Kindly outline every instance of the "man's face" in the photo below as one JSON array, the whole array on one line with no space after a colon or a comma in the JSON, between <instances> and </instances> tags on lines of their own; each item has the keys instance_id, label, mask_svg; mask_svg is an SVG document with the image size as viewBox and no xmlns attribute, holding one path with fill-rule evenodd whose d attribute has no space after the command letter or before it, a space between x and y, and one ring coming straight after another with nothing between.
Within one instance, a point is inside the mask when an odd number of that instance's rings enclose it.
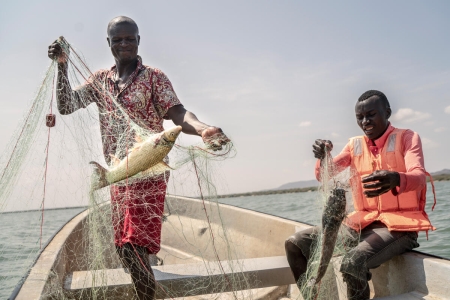
<instances>
[{"instance_id":1,"label":"man's face","mask_svg":"<svg viewBox=\"0 0 450 300\"><path fill-rule=\"evenodd\" d=\"M123 62L121 63L136 59L138 53L138 49L140 38L136 27L130 24L124 23L120 23L111 27L109 31L109 35L107 39L113 55L117 62Z\"/></svg>"},{"instance_id":2,"label":"man's face","mask_svg":"<svg viewBox=\"0 0 450 300\"><path fill-rule=\"evenodd\" d=\"M388 119L391 114L391 109L387 107L380 99L378 96L373 96L361 102L357 102L355 108L356 119L358 124L365 134L369 139L375 140L382 136L389 124Z\"/></svg>"}]
</instances>

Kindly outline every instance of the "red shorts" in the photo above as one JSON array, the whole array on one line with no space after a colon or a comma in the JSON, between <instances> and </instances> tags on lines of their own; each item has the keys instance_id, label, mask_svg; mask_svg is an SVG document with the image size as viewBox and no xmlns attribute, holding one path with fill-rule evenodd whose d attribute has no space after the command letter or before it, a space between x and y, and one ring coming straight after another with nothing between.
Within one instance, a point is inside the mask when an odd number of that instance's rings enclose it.
<instances>
[{"instance_id":1,"label":"red shorts","mask_svg":"<svg viewBox=\"0 0 450 300\"><path fill-rule=\"evenodd\" d=\"M129 243L147 248L150 254L156 254L160 249L162 219L162 215L164 210L164 203L167 183L163 175L158 177L126 185L111 185L111 205L113 226L115 234L115 245L120 246Z\"/></svg>"}]
</instances>

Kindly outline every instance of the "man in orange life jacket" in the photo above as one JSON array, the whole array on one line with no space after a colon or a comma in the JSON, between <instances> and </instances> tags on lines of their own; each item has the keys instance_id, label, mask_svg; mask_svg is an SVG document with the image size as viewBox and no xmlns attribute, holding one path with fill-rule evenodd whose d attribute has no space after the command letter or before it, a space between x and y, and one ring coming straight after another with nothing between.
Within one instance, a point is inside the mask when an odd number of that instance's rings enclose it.
<instances>
[{"instance_id":1,"label":"man in orange life jacket","mask_svg":"<svg viewBox=\"0 0 450 300\"><path fill-rule=\"evenodd\" d=\"M347 216L340 232L345 236L352 236L356 238L355 245L343 258L340 270L347 285L348 299L369 299L370 295L368 281L372 277L368 269L375 268L395 256L417 247L417 231L434 230L425 212L426 174L420 138L414 131L394 128L388 120L391 115L391 109L387 98L382 92L371 90L362 94L355 105L356 121L366 136L352 138L340 154L333 159L332 166L333 172L337 173L348 167L351 167L351 180L353 201L355 210ZM297 233L286 240L285 247L288 261L296 281L302 283L302 275L306 272L311 246L318 232L318 226ZM316 166L316 177L320 181L320 167L327 151L331 151L333 147L331 141L318 139L313 146L313 153L318 160Z\"/></svg>"}]
</instances>

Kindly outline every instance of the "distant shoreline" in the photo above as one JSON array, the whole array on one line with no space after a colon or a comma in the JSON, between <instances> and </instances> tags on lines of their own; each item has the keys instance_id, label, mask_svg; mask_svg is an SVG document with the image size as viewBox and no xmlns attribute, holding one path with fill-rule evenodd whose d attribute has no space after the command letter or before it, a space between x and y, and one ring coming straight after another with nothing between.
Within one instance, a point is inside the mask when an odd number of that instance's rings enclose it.
<instances>
[{"instance_id":1,"label":"distant shoreline","mask_svg":"<svg viewBox=\"0 0 450 300\"><path fill-rule=\"evenodd\" d=\"M65 207L49 208L45 208L45 211L53 210L57 210L70 209L83 208L87 209L89 207L87 206L76 206L72 207ZM30 210L11 211L8 211L0 212L0 216L2 214L16 213L33 212L37 211L41 211L41 209L32 209Z\"/></svg>"},{"instance_id":2,"label":"distant shoreline","mask_svg":"<svg viewBox=\"0 0 450 300\"><path fill-rule=\"evenodd\" d=\"M441 175L437 175L433 176L432 174L433 181L450 181L450 174L442 174ZM428 178L427 176L427 182L431 181L430 180L429 176Z\"/></svg>"},{"instance_id":3,"label":"distant shoreline","mask_svg":"<svg viewBox=\"0 0 450 300\"><path fill-rule=\"evenodd\" d=\"M230 194L222 195L218 195L217 198L232 198L237 197L254 196L265 195L278 194L297 193L306 192L317 191L318 187L306 187L304 188L285 189L281 190L269 190L252 192L242 193ZM434 182L441 181L450 181L450 174L442 174L440 175L436 175L432 177ZM430 182L430 178L428 176L427 178L427 182Z\"/></svg>"},{"instance_id":4,"label":"distant shoreline","mask_svg":"<svg viewBox=\"0 0 450 300\"><path fill-rule=\"evenodd\" d=\"M218 195L217 198L231 198L236 197L255 196L264 195L277 194L298 193L302 192L306 192L317 191L318 187L306 187L304 188L285 189L283 190L269 190L253 192L241 193L222 195Z\"/></svg>"}]
</instances>

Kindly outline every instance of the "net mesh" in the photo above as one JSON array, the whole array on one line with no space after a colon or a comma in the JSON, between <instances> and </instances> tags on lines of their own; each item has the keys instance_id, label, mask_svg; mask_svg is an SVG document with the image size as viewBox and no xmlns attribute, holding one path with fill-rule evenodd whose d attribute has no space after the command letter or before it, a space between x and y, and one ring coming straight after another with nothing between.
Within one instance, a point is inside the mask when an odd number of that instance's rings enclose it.
<instances>
[{"instance_id":1,"label":"net mesh","mask_svg":"<svg viewBox=\"0 0 450 300\"><path fill-rule=\"evenodd\" d=\"M43 299L122 299L135 297L136 285L114 285L113 279L129 277L135 264L140 269L144 296L152 297L155 283L158 298L174 298L208 294L200 299L252 299L258 297L251 288L257 285L254 278L246 273L242 260L248 253L240 244L241 233L229 230L217 200L218 184L224 184L220 174L220 163L236 154L231 142L223 150L214 152L203 145L184 145L181 135L172 145L168 157L161 160L173 169L145 170L130 174L102 188L95 188L100 176L96 170L117 168L124 161L128 172L132 154L146 141L151 141L154 148L158 147L162 129L148 128L136 118L131 118L118 101L92 73L80 53L66 42L61 42L68 64L67 75L57 84L57 62L52 62L35 97L2 157L3 171L0 178L0 211L4 212L29 209L28 217L33 229L22 235L15 234L16 238L33 243L34 247L18 248L11 260L19 262L8 268L2 276L6 279L16 273L23 273L31 267L33 259L44 246L49 235L46 226L46 216L57 217L47 212L49 207L87 206L88 210L80 217L82 226L73 229L73 240L67 240L57 258L64 261L62 271L54 269L43 292ZM305 299L331 299L343 288L335 277L339 277L339 258L346 254L357 238L349 239L340 233L333 245L319 232L308 266L308 270L298 284ZM319 191L318 204L324 211L321 222L335 224L338 211L329 206L329 200L338 188L348 190L349 172L343 172L337 178L329 157L324 160L321 176L324 183ZM195 268L201 279L183 277L177 284L166 286L147 280L160 272L154 267L176 265L191 271ZM77 94L68 102L71 106L59 108L69 114L61 117L56 108L56 90L81 86L86 82L90 83L89 88L76 88ZM327 273L320 282L317 278L324 252L331 252ZM91 103L100 103L103 96L112 99L107 109ZM57 118L55 127L46 127L45 120L53 117ZM9 243L2 243L0 255L10 248ZM126 263L122 257L138 257L135 261ZM161 225L164 242L159 250ZM199 200L180 198L175 195L186 195ZM77 284L76 277L79 285L90 288L70 288ZM352 207L347 194L347 208ZM148 255L142 248L149 249L152 254ZM88 165L89 161L95 161L98 165ZM122 246L118 252L114 242ZM142 247L133 238L145 243ZM138 246L125 247L127 243ZM71 278L62 277L72 273ZM11 218L12 224L19 223Z\"/></svg>"},{"instance_id":2,"label":"net mesh","mask_svg":"<svg viewBox=\"0 0 450 300\"><path fill-rule=\"evenodd\" d=\"M108 183L106 187L96 189L99 178L98 170L103 167L109 172L120 167L119 163L125 161L126 171L131 170L132 154L141 151L145 142L150 141L153 146L151 151L156 151L163 146L161 128L148 128L136 118L131 118L102 82L96 80L79 52L62 39L61 44L68 63L67 75L57 81L58 65L54 60L48 69L38 92L2 157L3 171L0 182L1 193L0 197L1 213L27 209L34 229L17 238L34 243L34 247L17 250L16 258L22 265L15 264L1 276L6 279L15 272L25 272L33 263L33 259L44 246L48 237L45 219L49 215L47 207L87 206L88 210L76 218L81 218L80 226L73 229L72 239L66 240L58 258L64 271L53 269L42 295L43 299L122 299L135 297L137 284L114 285L115 276L129 276L138 268L139 280L145 297L152 298L155 283L158 298L172 298L206 294L205 298L216 298L224 292L231 299L252 299L252 277L244 274L241 260L242 254L223 220L217 200L217 184L223 182L220 173L220 163L236 154L231 142L220 151L213 151L202 145L185 145L181 137L174 142L169 141L165 150L170 155L152 165L168 164L172 169L145 169ZM197 269L198 277L190 279L185 276L176 286L164 286L147 278L158 275L159 271L150 269L160 266L176 265L189 269L189 265ZM56 95L58 89L78 87L66 107L61 106L59 110L68 115L61 116L57 110ZM91 104L100 102L105 95L111 100L107 109ZM79 283L90 288L74 289L76 275ZM159 250L161 225L165 241ZM184 199L174 195L187 195L198 200ZM2 242L1 254L11 245ZM46 117L51 127L52 120L56 120L54 128L46 126ZM125 260L130 257L135 257L131 263ZM88 165L92 160L99 165ZM74 276L61 278L61 274Z\"/></svg>"},{"instance_id":3,"label":"net mesh","mask_svg":"<svg viewBox=\"0 0 450 300\"><path fill-rule=\"evenodd\" d=\"M312 235L313 242L306 272L300 278L297 284L304 299L339 299L339 295L345 295L347 288L342 278L340 271L340 266L344 256L350 260L349 251L356 246L359 240L359 234L354 231L350 231L343 226L342 222L345 217L353 208L351 194L351 189L350 178L352 175L351 169L348 168L344 170L339 166L334 164L330 153L328 152L321 163L320 176L322 183L318 191L317 204L321 212L321 219L317 223L322 225Z\"/></svg>"}]
</instances>

